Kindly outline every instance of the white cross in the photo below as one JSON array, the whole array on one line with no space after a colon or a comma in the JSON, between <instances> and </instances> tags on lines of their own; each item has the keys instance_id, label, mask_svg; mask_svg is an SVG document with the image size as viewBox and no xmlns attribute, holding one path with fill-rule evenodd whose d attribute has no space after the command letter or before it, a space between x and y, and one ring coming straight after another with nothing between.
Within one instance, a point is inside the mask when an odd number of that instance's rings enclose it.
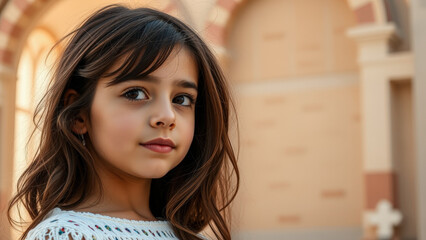
<instances>
[{"instance_id":1,"label":"white cross","mask_svg":"<svg viewBox=\"0 0 426 240\"><path fill-rule=\"evenodd\" d=\"M382 200L377 204L376 211L367 215L368 222L378 227L377 235L379 239L390 239L393 234L393 227L397 225L401 222L402 218L401 212L397 210L393 210L391 205L388 200Z\"/></svg>"}]
</instances>

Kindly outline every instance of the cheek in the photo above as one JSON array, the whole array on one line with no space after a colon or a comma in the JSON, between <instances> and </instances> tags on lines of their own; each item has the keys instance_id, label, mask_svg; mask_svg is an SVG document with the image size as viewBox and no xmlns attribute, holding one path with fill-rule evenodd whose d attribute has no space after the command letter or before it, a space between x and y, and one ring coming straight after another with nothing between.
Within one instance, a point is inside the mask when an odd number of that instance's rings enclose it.
<instances>
[{"instance_id":1,"label":"cheek","mask_svg":"<svg viewBox=\"0 0 426 240\"><path fill-rule=\"evenodd\" d=\"M119 115L115 115L111 116L111 120L108 127L112 129L117 132L118 135L120 132L127 133L137 130L134 128L141 124L140 122L141 120L136 117L134 117L130 114L127 114Z\"/></svg>"},{"instance_id":2,"label":"cheek","mask_svg":"<svg viewBox=\"0 0 426 240\"><path fill-rule=\"evenodd\" d=\"M137 127L141 125L140 118L136 117L134 113L124 112L123 110L113 109L104 108L99 109L102 111L93 111L92 117L93 127L93 133L96 140L104 145L108 145L105 147L110 147L122 145L130 140L134 140L137 131L135 131Z\"/></svg>"},{"instance_id":3,"label":"cheek","mask_svg":"<svg viewBox=\"0 0 426 240\"><path fill-rule=\"evenodd\" d=\"M184 140L188 149L189 149L190 146L192 142L194 135L194 131L195 123L194 118L190 118L185 121L185 128L184 126L182 133L181 131L181 136Z\"/></svg>"}]
</instances>

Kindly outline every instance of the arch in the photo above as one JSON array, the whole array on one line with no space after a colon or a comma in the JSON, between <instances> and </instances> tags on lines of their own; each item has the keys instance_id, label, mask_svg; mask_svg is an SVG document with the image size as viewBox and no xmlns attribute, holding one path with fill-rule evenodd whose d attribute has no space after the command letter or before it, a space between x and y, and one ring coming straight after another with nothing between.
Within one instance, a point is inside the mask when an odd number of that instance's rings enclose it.
<instances>
[{"instance_id":1,"label":"arch","mask_svg":"<svg viewBox=\"0 0 426 240\"><path fill-rule=\"evenodd\" d=\"M36 19L53 4L56 0L10 0L6 5L0 15L0 67L5 68L9 71L16 72L19 59L26 36L34 26L34 19ZM176 11L179 7L177 0L165 0L164 7L159 10L169 13Z\"/></svg>"},{"instance_id":2,"label":"arch","mask_svg":"<svg viewBox=\"0 0 426 240\"><path fill-rule=\"evenodd\" d=\"M248 0L217 0L209 15L206 25L206 37L213 45L219 48L225 48L225 37L227 28L231 18L235 13L239 6L244 5L242 4ZM346 0L348 3L350 8L355 14L358 25L384 23L391 20L389 8L387 1L379 0Z\"/></svg>"}]
</instances>

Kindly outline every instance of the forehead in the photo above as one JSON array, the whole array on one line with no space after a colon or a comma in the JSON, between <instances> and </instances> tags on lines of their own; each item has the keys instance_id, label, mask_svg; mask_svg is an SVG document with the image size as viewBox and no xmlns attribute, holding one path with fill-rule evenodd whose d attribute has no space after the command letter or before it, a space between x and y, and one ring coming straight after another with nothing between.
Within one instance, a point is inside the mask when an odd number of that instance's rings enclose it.
<instances>
[{"instance_id":1,"label":"forehead","mask_svg":"<svg viewBox=\"0 0 426 240\"><path fill-rule=\"evenodd\" d=\"M134 62L135 57L128 54L116 60L106 73L107 77L100 79L106 81L105 84L109 86L132 80L153 79L165 79L172 78L194 82L196 85L198 82L198 67L193 53L186 47L175 46L165 59L159 60L158 58L165 56L158 56L150 62L150 66L145 69L134 69L138 67L138 62ZM126 69L133 68L133 70L134 74L128 74Z\"/></svg>"},{"instance_id":2,"label":"forehead","mask_svg":"<svg viewBox=\"0 0 426 240\"><path fill-rule=\"evenodd\" d=\"M198 83L198 70L193 56L191 52L185 48L175 48L162 65L149 75L151 75L162 78L167 78L172 76L177 77L183 78L187 80L192 80Z\"/></svg>"}]
</instances>

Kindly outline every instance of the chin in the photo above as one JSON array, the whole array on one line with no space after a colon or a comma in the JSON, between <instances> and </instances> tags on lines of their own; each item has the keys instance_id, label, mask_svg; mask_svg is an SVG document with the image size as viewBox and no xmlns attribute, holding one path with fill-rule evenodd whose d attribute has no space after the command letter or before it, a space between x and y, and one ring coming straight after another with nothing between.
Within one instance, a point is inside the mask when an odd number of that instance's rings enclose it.
<instances>
[{"instance_id":1,"label":"chin","mask_svg":"<svg viewBox=\"0 0 426 240\"><path fill-rule=\"evenodd\" d=\"M154 179L158 179L164 177L168 172L168 171L166 172L160 172L152 173L147 177L145 178Z\"/></svg>"},{"instance_id":2,"label":"chin","mask_svg":"<svg viewBox=\"0 0 426 240\"><path fill-rule=\"evenodd\" d=\"M173 166L173 168L169 166L158 166L154 168L151 168L149 172L145 171L144 172L144 173L138 175L144 178L154 179L158 179L163 177L174 168Z\"/></svg>"}]
</instances>

